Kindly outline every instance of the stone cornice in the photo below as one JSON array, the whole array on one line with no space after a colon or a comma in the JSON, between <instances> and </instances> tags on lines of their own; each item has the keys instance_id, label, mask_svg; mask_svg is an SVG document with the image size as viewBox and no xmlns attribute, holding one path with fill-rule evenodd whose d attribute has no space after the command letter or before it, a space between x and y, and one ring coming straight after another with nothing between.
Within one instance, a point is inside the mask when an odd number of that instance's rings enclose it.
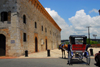
<instances>
[{"instance_id":1,"label":"stone cornice","mask_svg":"<svg viewBox=\"0 0 100 67\"><path fill-rule=\"evenodd\" d=\"M29 3L31 1L32 4L45 16L56 28L60 31L61 31L61 29L53 19L45 9L38 0L33 0L29 0Z\"/></svg>"}]
</instances>

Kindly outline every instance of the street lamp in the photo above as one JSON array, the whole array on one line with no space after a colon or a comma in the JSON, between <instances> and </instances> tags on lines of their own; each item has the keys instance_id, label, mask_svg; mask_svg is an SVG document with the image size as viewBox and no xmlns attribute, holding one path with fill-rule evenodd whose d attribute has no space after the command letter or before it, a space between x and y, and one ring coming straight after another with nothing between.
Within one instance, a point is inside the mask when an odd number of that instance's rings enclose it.
<instances>
[{"instance_id":1,"label":"street lamp","mask_svg":"<svg viewBox=\"0 0 100 67\"><path fill-rule=\"evenodd\" d=\"M94 34L93 35L95 38L95 42L96 40L96 36L98 35Z\"/></svg>"},{"instance_id":2,"label":"street lamp","mask_svg":"<svg viewBox=\"0 0 100 67\"><path fill-rule=\"evenodd\" d=\"M98 35L94 34L93 35L95 38L95 42L96 40L96 36ZM96 43L95 46L97 46Z\"/></svg>"},{"instance_id":3,"label":"street lamp","mask_svg":"<svg viewBox=\"0 0 100 67\"><path fill-rule=\"evenodd\" d=\"M90 33L89 28L92 26L88 26L85 28L88 28L88 33L89 45L90 43Z\"/></svg>"}]
</instances>

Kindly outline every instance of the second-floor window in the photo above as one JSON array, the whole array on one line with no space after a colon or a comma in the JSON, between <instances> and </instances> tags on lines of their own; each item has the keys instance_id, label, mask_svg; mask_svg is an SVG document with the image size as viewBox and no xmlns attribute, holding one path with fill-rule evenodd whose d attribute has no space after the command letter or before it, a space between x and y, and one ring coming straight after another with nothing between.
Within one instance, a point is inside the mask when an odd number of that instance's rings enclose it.
<instances>
[{"instance_id":1,"label":"second-floor window","mask_svg":"<svg viewBox=\"0 0 100 67\"><path fill-rule=\"evenodd\" d=\"M47 28L45 28L45 32L47 32Z\"/></svg>"},{"instance_id":2,"label":"second-floor window","mask_svg":"<svg viewBox=\"0 0 100 67\"><path fill-rule=\"evenodd\" d=\"M35 28L37 28L37 23L35 21Z\"/></svg>"},{"instance_id":3,"label":"second-floor window","mask_svg":"<svg viewBox=\"0 0 100 67\"><path fill-rule=\"evenodd\" d=\"M51 35L51 30L50 33Z\"/></svg>"},{"instance_id":4,"label":"second-floor window","mask_svg":"<svg viewBox=\"0 0 100 67\"><path fill-rule=\"evenodd\" d=\"M26 17L27 16L23 15L23 23L27 24L26 23Z\"/></svg>"},{"instance_id":5,"label":"second-floor window","mask_svg":"<svg viewBox=\"0 0 100 67\"><path fill-rule=\"evenodd\" d=\"M11 11L7 12L3 11L2 13L1 11L1 18L0 18L2 22L7 21L11 21Z\"/></svg>"},{"instance_id":6,"label":"second-floor window","mask_svg":"<svg viewBox=\"0 0 100 67\"><path fill-rule=\"evenodd\" d=\"M8 19L8 13L6 12L1 12L1 21L7 21Z\"/></svg>"},{"instance_id":7,"label":"second-floor window","mask_svg":"<svg viewBox=\"0 0 100 67\"><path fill-rule=\"evenodd\" d=\"M26 34L27 33L23 33L23 41L26 42L27 41Z\"/></svg>"},{"instance_id":8,"label":"second-floor window","mask_svg":"<svg viewBox=\"0 0 100 67\"><path fill-rule=\"evenodd\" d=\"M42 27L42 32L43 30L43 25Z\"/></svg>"}]
</instances>

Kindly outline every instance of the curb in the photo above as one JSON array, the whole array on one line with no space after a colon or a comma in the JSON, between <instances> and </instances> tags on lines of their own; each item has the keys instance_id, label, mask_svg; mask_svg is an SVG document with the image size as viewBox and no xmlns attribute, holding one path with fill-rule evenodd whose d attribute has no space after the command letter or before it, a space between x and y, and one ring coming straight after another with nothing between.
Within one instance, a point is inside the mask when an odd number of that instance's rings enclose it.
<instances>
[{"instance_id":1,"label":"curb","mask_svg":"<svg viewBox=\"0 0 100 67\"><path fill-rule=\"evenodd\" d=\"M0 59L14 59L19 57L0 57Z\"/></svg>"},{"instance_id":2,"label":"curb","mask_svg":"<svg viewBox=\"0 0 100 67\"><path fill-rule=\"evenodd\" d=\"M53 58L57 59L59 57L25 57L21 58L17 57L0 57L0 59L40 59L44 58L45 59L49 59ZM94 57L89 57L92 59L94 59Z\"/></svg>"}]
</instances>

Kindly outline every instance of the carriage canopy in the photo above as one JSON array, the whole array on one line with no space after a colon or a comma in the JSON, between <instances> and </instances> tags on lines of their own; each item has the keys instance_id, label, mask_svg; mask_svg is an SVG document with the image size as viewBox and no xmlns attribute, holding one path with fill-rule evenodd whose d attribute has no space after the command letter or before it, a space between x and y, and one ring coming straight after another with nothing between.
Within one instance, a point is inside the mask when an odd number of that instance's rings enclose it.
<instances>
[{"instance_id":1,"label":"carriage canopy","mask_svg":"<svg viewBox=\"0 0 100 67\"><path fill-rule=\"evenodd\" d=\"M69 39L71 44L86 44L87 36L83 35L70 35Z\"/></svg>"}]
</instances>

